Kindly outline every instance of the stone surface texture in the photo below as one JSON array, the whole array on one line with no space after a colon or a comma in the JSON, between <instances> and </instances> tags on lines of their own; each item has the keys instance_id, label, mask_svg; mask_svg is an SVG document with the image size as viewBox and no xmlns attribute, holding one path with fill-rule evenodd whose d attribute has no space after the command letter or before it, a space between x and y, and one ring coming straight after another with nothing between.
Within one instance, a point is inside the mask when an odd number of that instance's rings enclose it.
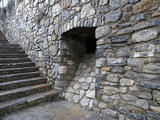
<instances>
[{"instance_id":1,"label":"stone surface texture","mask_svg":"<svg viewBox=\"0 0 160 120\"><path fill-rule=\"evenodd\" d=\"M44 104L39 105L41 106L36 106L26 109L27 110L18 111L15 113L14 113L2 118L1 120L109 120L112 118L107 118L99 115L94 112L92 112L88 111L83 108L82 108L78 105L74 104L70 102L65 101L62 101L58 102L51 102Z\"/></svg>"},{"instance_id":2,"label":"stone surface texture","mask_svg":"<svg viewBox=\"0 0 160 120\"><path fill-rule=\"evenodd\" d=\"M54 87L62 91L62 96L68 100L79 104L87 109L93 110L100 114L111 117L116 120L156 120L160 119L159 111L160 103L160 39L160 13L160 0L52 0L25 0L16 5L15 15L6 15L4 20L10 20L6 27L17 29L22 28L33 41L44 47L58 62L56 62L45 54L31 41L26 39L22 34L13 32L13 34L16 38L20 38L19 41L10 37L6 31L6 36L12 44L20 44L25 51L35 62L43 74L47 76L49 82ZM75 39L78 41L74 42L70 38L66 39L63 39L63 35L68 32L74 30L76 28L89 28L95 30L96 42L96 48L95 55L91 56L86 59L82 57L82 62L77 56L82 56L85 44L82 41L84 35L80 35L80 31L76 31ZM3 26L0 28L3 32Z\"/></svg>"}]
</instances>

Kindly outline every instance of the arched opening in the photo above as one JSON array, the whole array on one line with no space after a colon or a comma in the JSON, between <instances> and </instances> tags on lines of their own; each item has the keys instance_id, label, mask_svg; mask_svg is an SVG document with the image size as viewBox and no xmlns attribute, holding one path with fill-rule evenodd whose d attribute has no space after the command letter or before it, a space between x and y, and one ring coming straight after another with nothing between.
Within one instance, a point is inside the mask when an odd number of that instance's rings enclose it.
<instances>
[{"instance_id":1,"label":"arched opening","mask_svg":"<svg viewBox=\"0 0 160 120\"><path fill-rule=\"evenodd\" d=\"M62 34L61 39L61 53L59 54L61 57L61 64L62 62L64 66L68 66L68 70L67 73L63 74L61 74L61 78L69 83L77 76L80 78L82 77L80 76L89 76L90 73L94 71L96 56L95 54L96 50L96 46L95 29L97 28L91 27L84 27L80 28L75 28L66 32Z\"/></svg>"},{"instance_id":2,"label":"arched opening","mask_svg":"<svg viewBox=\"0 0 160 120\"><path fill-rule=\"evenodd\" d=\"M80 103L82 106L86 107L90 104L93 104L93 99L95 98L96 90L95 88L96 84L95 78L96 76L95 72L96 64L96 46L95 29L97 29L93 27L89 28L84 27L82 28L75 28L66 32L62 34L61 45L61 52L62 58L61 60L62 66L67 66L68 68L67 72L65 74L61 74L61 79L64 86L62 86L65 94L65 99L76 103Z\"/></svg>"},{"instance_id":3,"label":"arched opening","mask_svg":"<svg viewBox=\"0 0 160 120\"><path fill-rule=\"evenodd\" d=\"M95 53L96 49L96 41L95 34L95 30L94 26L93 28L87 28L83 27L85 28L75 28L66 32L62 34L62 39L66 40L65 39L69 40L67 39L74 40L72 41L80 44L81 44L81 46L83 49L83 54L90 54Z\"/></svg>"}]
</instances>

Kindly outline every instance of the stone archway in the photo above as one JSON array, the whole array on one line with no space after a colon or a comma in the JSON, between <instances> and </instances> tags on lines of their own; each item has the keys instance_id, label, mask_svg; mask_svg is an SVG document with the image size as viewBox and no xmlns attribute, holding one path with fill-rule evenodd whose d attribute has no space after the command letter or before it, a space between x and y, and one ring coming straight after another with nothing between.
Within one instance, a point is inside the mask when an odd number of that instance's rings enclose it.
<instances>
[{"instance_id":1,"label":"stone archway","mask_svg":"<svg viewBox=\"0 0 160 120\"><path fill-rule=\"evenodd\" d=\"M60 50L59 54L60 58L60 64L59 71L60 77L59 75L60 80L56 82L56 85L59 87L66 87L68 83L70 83L72 80L76 75L76 71L80 70L79 69L79 64L80 66L82 62L88 62L85 60L93 59L95 60L96 45L95 30L97 28L91 27L82 27L80 28L75 28L68 31L62 34L60 41L60 45L59 46ZM95 62L93 64L92 66L96 65L95 64Z\"/></svg>"},{"instance_id":2,"label":"stone archway","mask_svg":"<svg viewBox=\"0 0 160 120\"><path fill-rule=\"evenodd\" d=\"M61 80L57 82L56 86L61 84L60 88L61 87L66 88L64 91L66 99L70 101L74 101L75 103L79 103L83 106L91 108L93 104L93 100L95 97L95 77L96 53L96 46L95 29L97 28L91 27L82 27L80 28L75 28L68 31L62 34L60 47L61 51L59 54L61 59L59 72Z\"/></svg>"}]
</instances>

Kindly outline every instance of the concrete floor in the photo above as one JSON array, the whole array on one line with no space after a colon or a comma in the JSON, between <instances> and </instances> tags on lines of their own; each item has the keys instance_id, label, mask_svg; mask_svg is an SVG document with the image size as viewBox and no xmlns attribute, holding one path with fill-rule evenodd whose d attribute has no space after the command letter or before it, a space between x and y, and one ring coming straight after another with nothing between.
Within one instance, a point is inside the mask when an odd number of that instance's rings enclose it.
<instances>
[{"instance_id":1,"label":"concrete floor","mask_svg":"<svg viewBox=\"0 0 160 120\"><path fill-rule=\"evenodd\" d=\"M36 106L35 106L21 110L22 111L17 111L13 113L2 118L2 120L111 120L96 114L97 113L87 111L80 107L79 105L64 101L60 101L56 102L51 102L43 104Z\"/></svg>"}]
</instances>

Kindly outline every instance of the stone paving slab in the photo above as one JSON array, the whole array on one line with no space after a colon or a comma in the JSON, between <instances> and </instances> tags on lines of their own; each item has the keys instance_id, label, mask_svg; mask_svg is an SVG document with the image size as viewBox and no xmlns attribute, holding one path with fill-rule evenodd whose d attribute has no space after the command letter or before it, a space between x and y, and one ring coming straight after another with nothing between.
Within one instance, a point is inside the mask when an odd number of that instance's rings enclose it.
<instances>
[{"instance_id":1,"label":"stone paving slab","mask_svg":"<svg viewBox=\"0 0 160 120\"><path fill-rule=\"evenodd\" d=\"M96 114L97 113L87 111L80 107L79 105L64 101L60 101L58 102L51 102L39 105L40 106L34 106L30 108L25 109L20 111L15 112L0 119L5 120L111 120Z\"/></svg>"}]
</instances>

